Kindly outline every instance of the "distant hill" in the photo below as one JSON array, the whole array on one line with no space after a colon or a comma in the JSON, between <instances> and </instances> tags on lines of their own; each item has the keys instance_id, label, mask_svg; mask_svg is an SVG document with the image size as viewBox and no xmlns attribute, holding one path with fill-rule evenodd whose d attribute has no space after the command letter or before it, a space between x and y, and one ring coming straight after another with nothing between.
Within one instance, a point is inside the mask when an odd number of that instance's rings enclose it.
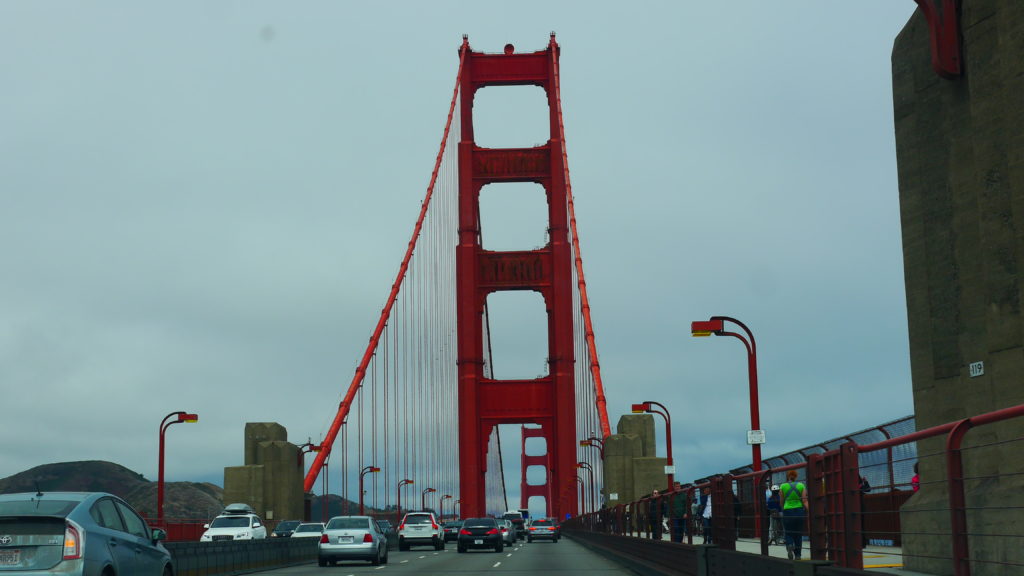
<instances>
[{"instance_id":1,"label":"distant hill","mask_svg":"<svg viewBox=\"0 0 1024 576\"><path fill-rule=\"evenodd\" d=\"M0 480L0 494L35 491L39 490L44 492L67 491L109 492L124 499L144 516L151 519L156 517L157 482L148 480L142 475L117 464L104 461L80 461L42 465ZM164 512L168 520L178 519L211 518L223 509L223 488L210 483L166 482Z\"/></svg>"}]
</instances>

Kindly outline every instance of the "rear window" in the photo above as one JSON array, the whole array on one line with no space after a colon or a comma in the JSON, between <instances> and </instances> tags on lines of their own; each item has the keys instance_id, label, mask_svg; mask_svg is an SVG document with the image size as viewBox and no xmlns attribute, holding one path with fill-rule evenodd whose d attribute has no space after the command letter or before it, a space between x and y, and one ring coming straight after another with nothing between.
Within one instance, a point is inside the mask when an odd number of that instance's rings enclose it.
<instances>
[{"instance_id":1,"label":"rear window","mask_svg":"<svg viewBox=\"0 0 1024 576\"><path fill-rule=\"evenodd\" d=\"M330 520L326 528L327 530L350 529L355 529L370 530L369 521L365 518L338 518Z\"/></svg>"},{"instance_id":2,"label":"rear window","mask_svg":"<svg viewBox=\"0 0 1024 576\"><path fill-rule=\"evenodd\" d=\"M404 521L407 524L431 524L431 519L429 515L407 515Z\"/></svg>"},{"instance_id":3,"label":"rear window","mask_svg":"<svg viewBox=\"0 0 1024 576\"><path fill-rule=\"evenodd\" d=\"M302 523L298 521L284 521L277 525L276 531L292 530Z\"/></svg>"},{"instance_id":4,"label":"rear window","mask_svg":"<svg viewBox=\"0 0 1024 576\"><path fill-rule=\"evenodd\" d=\"M12 501L0 502L0 516L56 516L65 517L80 503L76 501L36 499L35 500L19 501Z\"/></svg>"},{"instance_id":5,"label":"rear window","mask_svg":"<svg viewBox=\"0 0 1024 576\"><path fill-rule=\"evenodd\" d=\"M210 525L211 528L246 528L250 526L250 521L249 517L241 516L230 516L226 517L218 517L213 520Z\"/></svg>"},{"instance_id":6,"label":"rear window","mask_svg":"<svg viewBox=\"0 0 1024 576\"><path fill-rule=\"evenodd\" d=\"M474 518L465 520L464 527L496 527L497 525L495 519L491 518Z\"/></svg>"},{"instance_id":7,"label":"rear window","mask_svg":"<svg viewBox=\"0 0 1024 576\"><path fill-rule=\"evenodd\" d=\"M534 526L551 526L552 522L549 520L536 520L531 524Z\"/></svg>"}]
</instances>

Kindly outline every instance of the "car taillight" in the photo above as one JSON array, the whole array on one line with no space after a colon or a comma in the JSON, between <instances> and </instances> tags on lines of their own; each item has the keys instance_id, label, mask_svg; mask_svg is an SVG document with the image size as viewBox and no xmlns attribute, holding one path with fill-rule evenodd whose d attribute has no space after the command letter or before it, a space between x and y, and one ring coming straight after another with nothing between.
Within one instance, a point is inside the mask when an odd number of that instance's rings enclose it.
<instances>
[{"instance_id":1,"label":"car taillight","mask_svg":"<svg viewBox=\"0 0 1024 576\"><path fill-rule=\"evenodd\" d=\"M404 522L400 524L398 530L401 531L405 529L405 525Z\"/></svg>"},{"instance_id":2,"label":"car taillight","mask_svg":"<svg viewBox=\"0 0 1024 576\"><path fill-rule=\"evenodd\" d=\"M365 534L363 539L363 543L371 543L374 541L373 540L372 536L368 533L366 534Z\"/></svg>"},{"instance_id":3,"label":"car taillight","mask_svg":"<svg viewBox=\"0 0 1024 576\"><path fill-rule=\"evenodd\" d=\"M327 544L330 542L327 534L322 534L320 541L321 544Z\"/></svg>"},{"instance_id":4,"label":"car taillight","mask_svg":"<svg viewBox=\"0 0 1024 576\"><path fill-rule=\"evenodd\" d=\"M498 534L498 530L499 529L495 528L490 530L485 534L490 535Z\"/></svg>"},{"instance_id":5,"label":"car taillight","mask_svg":"<svg viewBox=\"0 0 1024 576\"><path fill-rule=\"evenodd\" d=\"M436 530L438 529L438 525L434 523L432 523L431 526L432 526L432 530Z\"/></svg>"},{"instance_id":6,"label":"car taillight","mask_svg":"<svg viewBox=\"0 0 1024 576\"><path fill-rule=\"evenodd\" d=\"M63 560L72 560L82 558L82 543L81 536L77 528L68 523L65 530L63 554Z\"/></svg>"},{"instance_id":7,"label":"car taillight","mask_svg":"<svg viewBox=\"0 0 1024 576\"><path fill-rule=\"evenodd\" d=\"M530 531L535 531L536 529L537 528L532 526L530 527L529 528Z\"/></svg>"},{"instance_id":8,"label":"car taillight","mask_svg":"<svg viewBox=\"0 0 1024 576\"><path fill-rule=\"evenodd\" d=\"M466 529L461 529L459 533L463 535L472 535L470 531Z\"/></svg>"}]
</instances>

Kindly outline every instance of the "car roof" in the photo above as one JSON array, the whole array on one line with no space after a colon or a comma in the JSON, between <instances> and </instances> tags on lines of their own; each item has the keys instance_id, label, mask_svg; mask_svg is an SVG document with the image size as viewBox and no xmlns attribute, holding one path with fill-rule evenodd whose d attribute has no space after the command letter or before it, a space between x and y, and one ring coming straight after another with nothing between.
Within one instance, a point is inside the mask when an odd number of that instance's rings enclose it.
<instances>
[{"instance_id":1,"label":"car roof","mask_svg":"<svg viewBox=\"0 0 1024 576\"><path fill-rule=\"evenodd\" d=\"M114 496L105 492L21 492L19 493L10 493L0 495L0 501L18 501L34 499L42 499L80 501L84 501L92 497Z\"/></svg>"}]
</instances>

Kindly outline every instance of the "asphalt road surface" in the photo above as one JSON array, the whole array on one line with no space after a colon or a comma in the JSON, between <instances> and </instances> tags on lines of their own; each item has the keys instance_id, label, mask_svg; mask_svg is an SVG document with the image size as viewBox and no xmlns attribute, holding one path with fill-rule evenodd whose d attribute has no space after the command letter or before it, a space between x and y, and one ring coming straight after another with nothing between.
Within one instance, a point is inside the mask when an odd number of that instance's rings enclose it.
<instances>
[{"instance_id":1,"label":"asphalt road surface","mask_svg":"<svg viewBox=\"0 0 1024 576\"><path fill-rule=\"evenodd\" d=\"M487 576L536 576L540 574L556 574L560 576L633 576L632 572L566 538L562 538L558 543L539 541L527 544L522 542L504 549L502 553L480 550L471 550L461 554L457 553L455 543L450 541L442 552L423 547L404 552L390 550L388 564L375 567L366 562L348 562L326 567L318 567L316 563L263 572L259 574L279 576L305 576L392 575L426 576L430 575Z\"/></svg>"}]
</instances>

